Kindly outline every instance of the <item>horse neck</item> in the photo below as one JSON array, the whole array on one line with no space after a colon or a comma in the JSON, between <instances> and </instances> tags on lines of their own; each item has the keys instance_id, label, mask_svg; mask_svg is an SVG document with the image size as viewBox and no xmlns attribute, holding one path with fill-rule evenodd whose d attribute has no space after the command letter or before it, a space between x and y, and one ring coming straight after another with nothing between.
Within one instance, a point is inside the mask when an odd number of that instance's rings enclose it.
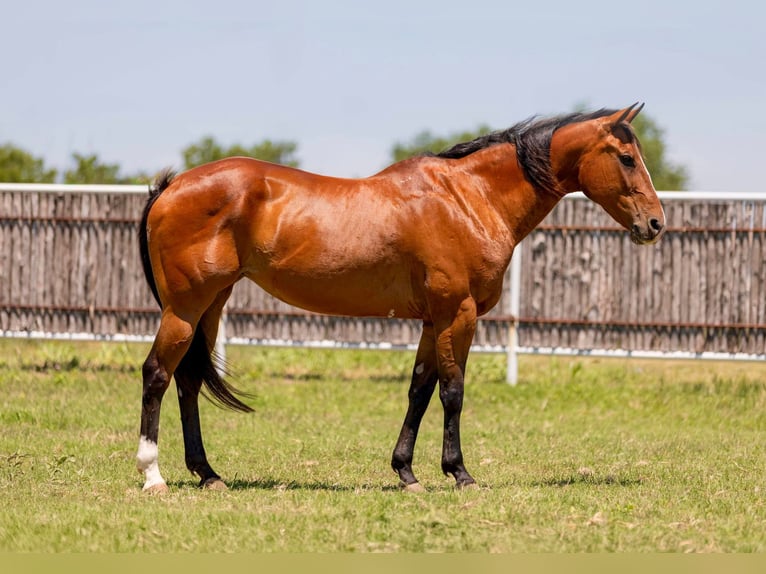
<instances>
[{"instance_id":1,"label":"horse neck","mask_svg":"<svg viewBox=\"0 0 766 574\"><path fill-rule=\"evenodd\" d=\"M489 147L466 157L474 160L472 171L484 180L487 188L492 189L492 198L496 208L503 216L513 236L515 245L533 230L550 212L564 195L580 190L579 175L579 162L584 153L591 149L599 135L598 125L593 122L579 122L564 126L554 132L550 145L550 164L558 188L553 190L536 189L526 178L518 162L514 146L510 144L501 144Z\"/></svg>"},{"instance_id":2,"label":"horse neck","mask_svg":"<svg viewBox=\"0 0 766 574\"><path fill-rule=\"evenodd\" d=\"M517 160L514 146L510 144L498 144L470 155L464 158L473 164L467 166L469 171L482 181L482 188L488 190L487 197L505 222L513 238L512 248L534 229L556 205L562 196L552 191L537 190L526 178Z\"/></svg>"},{"instance_id":3,"label":"horse neck","mask_svg":"<svg viewBox=\"0 0 766 574\"><path fill-rule=\"evenodd\" d=\"M579 163L584 153L591 149L598 134L597 125L592 121L569 124L555 131L551 139L550 153L551 168L560 186L562 193L568 193L580 190L579 175Z\"/></svg>"}]
</instances>

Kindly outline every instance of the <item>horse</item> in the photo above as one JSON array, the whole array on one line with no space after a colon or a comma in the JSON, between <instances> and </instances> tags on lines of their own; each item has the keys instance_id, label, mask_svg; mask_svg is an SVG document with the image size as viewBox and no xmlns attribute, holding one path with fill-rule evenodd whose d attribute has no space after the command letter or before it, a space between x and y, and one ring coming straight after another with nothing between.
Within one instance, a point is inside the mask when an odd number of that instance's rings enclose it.
<instances>
[{"instance_id":1,"label":"horse","mask_svg":"<svg viewBox=\"0 0 766 574\"><path fill-rule=\"evenodd\" d=\"M247 397L218 374L212 356L221 313L235 283L247 277L276 298L309 311L330 315L409 318L423 321L408 393L408 408L390 461L403 490L423 491L412 469L413 454L420 424L437 385L444 413L441 470L454 478L456 489L477 486L465 466L460 435L466 365L478 318L499 302L505 272L514 250L568 192L581 191L628 231L634 244L650 244L660 240L666 218L641 155L640 144L630 124L644 105L630 107L530 118L511 127L454 146L438 154L424 154L398 162L369 177L356 179L329 177L250 158L232 157L198 166L180 174L165 169L152 184L139 226L139 248L146 280L162 311L157 334L142 368L143 386L137 469L144 477L144 492L168 491L158 465L159 417L163 396L175 376L183 432L186 467L200 478L199 487L228 488L208 462L201 435L198 402L199 392L220 406L246 412L252 409L241 400Z\"/></svg>"}]
</instances>

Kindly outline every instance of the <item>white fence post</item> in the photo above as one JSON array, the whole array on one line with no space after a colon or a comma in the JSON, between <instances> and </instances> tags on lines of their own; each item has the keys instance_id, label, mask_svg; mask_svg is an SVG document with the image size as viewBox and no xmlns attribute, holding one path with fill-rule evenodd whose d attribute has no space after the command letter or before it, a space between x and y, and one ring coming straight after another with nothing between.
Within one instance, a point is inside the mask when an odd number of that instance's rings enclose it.
<instances>
[{"instance_id":1,"label":"white fence post","mask_svg":"<svg viewBox=\"0 0 766 574\"><path fill-rule=\"evenodd\" d=\"M225 347L227 338L226 333L226 313L224 309L219 320L219 325L218 332L215 344L215 353L219 361L217 368L220 376L225 376L226 358L226 349Z\"/></svg>"},{"instance_id":2,"label":"white fence post","mask_svg":"<svg viewBox=\"0 0 766 574\"><path fill-rule=\"evenodd\" d=\"M507 366L506 379L509 384L516 385L518 381L518 317L520 310L521 270L522 249L520 245L517 245L512 256L510 268L509 295L509 313L511 316L508 335L507 360Z\"/></svg>"}]
</instances>

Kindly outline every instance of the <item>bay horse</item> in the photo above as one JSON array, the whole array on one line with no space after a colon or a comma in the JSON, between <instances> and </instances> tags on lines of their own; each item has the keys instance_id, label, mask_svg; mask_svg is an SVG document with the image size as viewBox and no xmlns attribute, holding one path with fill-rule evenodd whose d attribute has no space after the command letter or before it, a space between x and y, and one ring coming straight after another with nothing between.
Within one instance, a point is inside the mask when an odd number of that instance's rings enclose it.
<instances>
[{"instance_id":1,"label":"bay horse","mask_svg":"<svg viewBox=\"0 0 766 574\"><path fill-rule=\"evenodd\" d=\"M441 468L460 488L476 485L465 466L461 448L460 425L466 364L478 317L490 310L500 298L503 278L516 245L539 224L565 194L578 190L603 207L640 245L656 242L664 231L665 216L644 163L637 138L630 124L643 106L529 119L512 127L455 146L439 154L426 154L398 162L364 179L337 179L248 158L229 158L199 166L176 176L165 170L151 186L139 228L140 252L146 279L162 310L159 328L143 368L142 405L137 467L144 475L143 491L160 492L168 489L158 467L158 436L161 401L175 375L183 431L186 467L200 478L200 486L225 490L226 486L207 461L200 428L198 398L200 391L220 405L244 412L252 410L238 398L244 396L219 375L211 358L220 316L235 283L246 276L272 295L292 305L321 314L419 319L423 326L408 393L409 404L390 462L404 490L423 490L412 471L413 452L420 424L437 384L444 413Z\"/></svg>"}]
</instances>

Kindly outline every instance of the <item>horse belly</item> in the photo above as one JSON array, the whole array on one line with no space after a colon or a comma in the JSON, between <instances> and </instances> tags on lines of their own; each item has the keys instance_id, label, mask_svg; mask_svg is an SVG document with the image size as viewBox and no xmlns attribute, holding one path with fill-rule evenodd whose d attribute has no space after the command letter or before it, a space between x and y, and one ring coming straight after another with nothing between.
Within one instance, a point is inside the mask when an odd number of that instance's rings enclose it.
<instances>
[{"instance_id":1,"label":"horse belly","mask_svg":"<svg viewBox=\"0 0 766 574\"><path fill-rule=\"evenodd\" d=\"M301 271L293 269L264 269L250 271L245 275L271 295L293 306L317 313L346 316L368 316L414 318L422 317L422 306L414 294L409 274L400 269L379 268L360 271L349 271L337 270L330 272L314 269Z\"/></svg>"}]
</instances>

